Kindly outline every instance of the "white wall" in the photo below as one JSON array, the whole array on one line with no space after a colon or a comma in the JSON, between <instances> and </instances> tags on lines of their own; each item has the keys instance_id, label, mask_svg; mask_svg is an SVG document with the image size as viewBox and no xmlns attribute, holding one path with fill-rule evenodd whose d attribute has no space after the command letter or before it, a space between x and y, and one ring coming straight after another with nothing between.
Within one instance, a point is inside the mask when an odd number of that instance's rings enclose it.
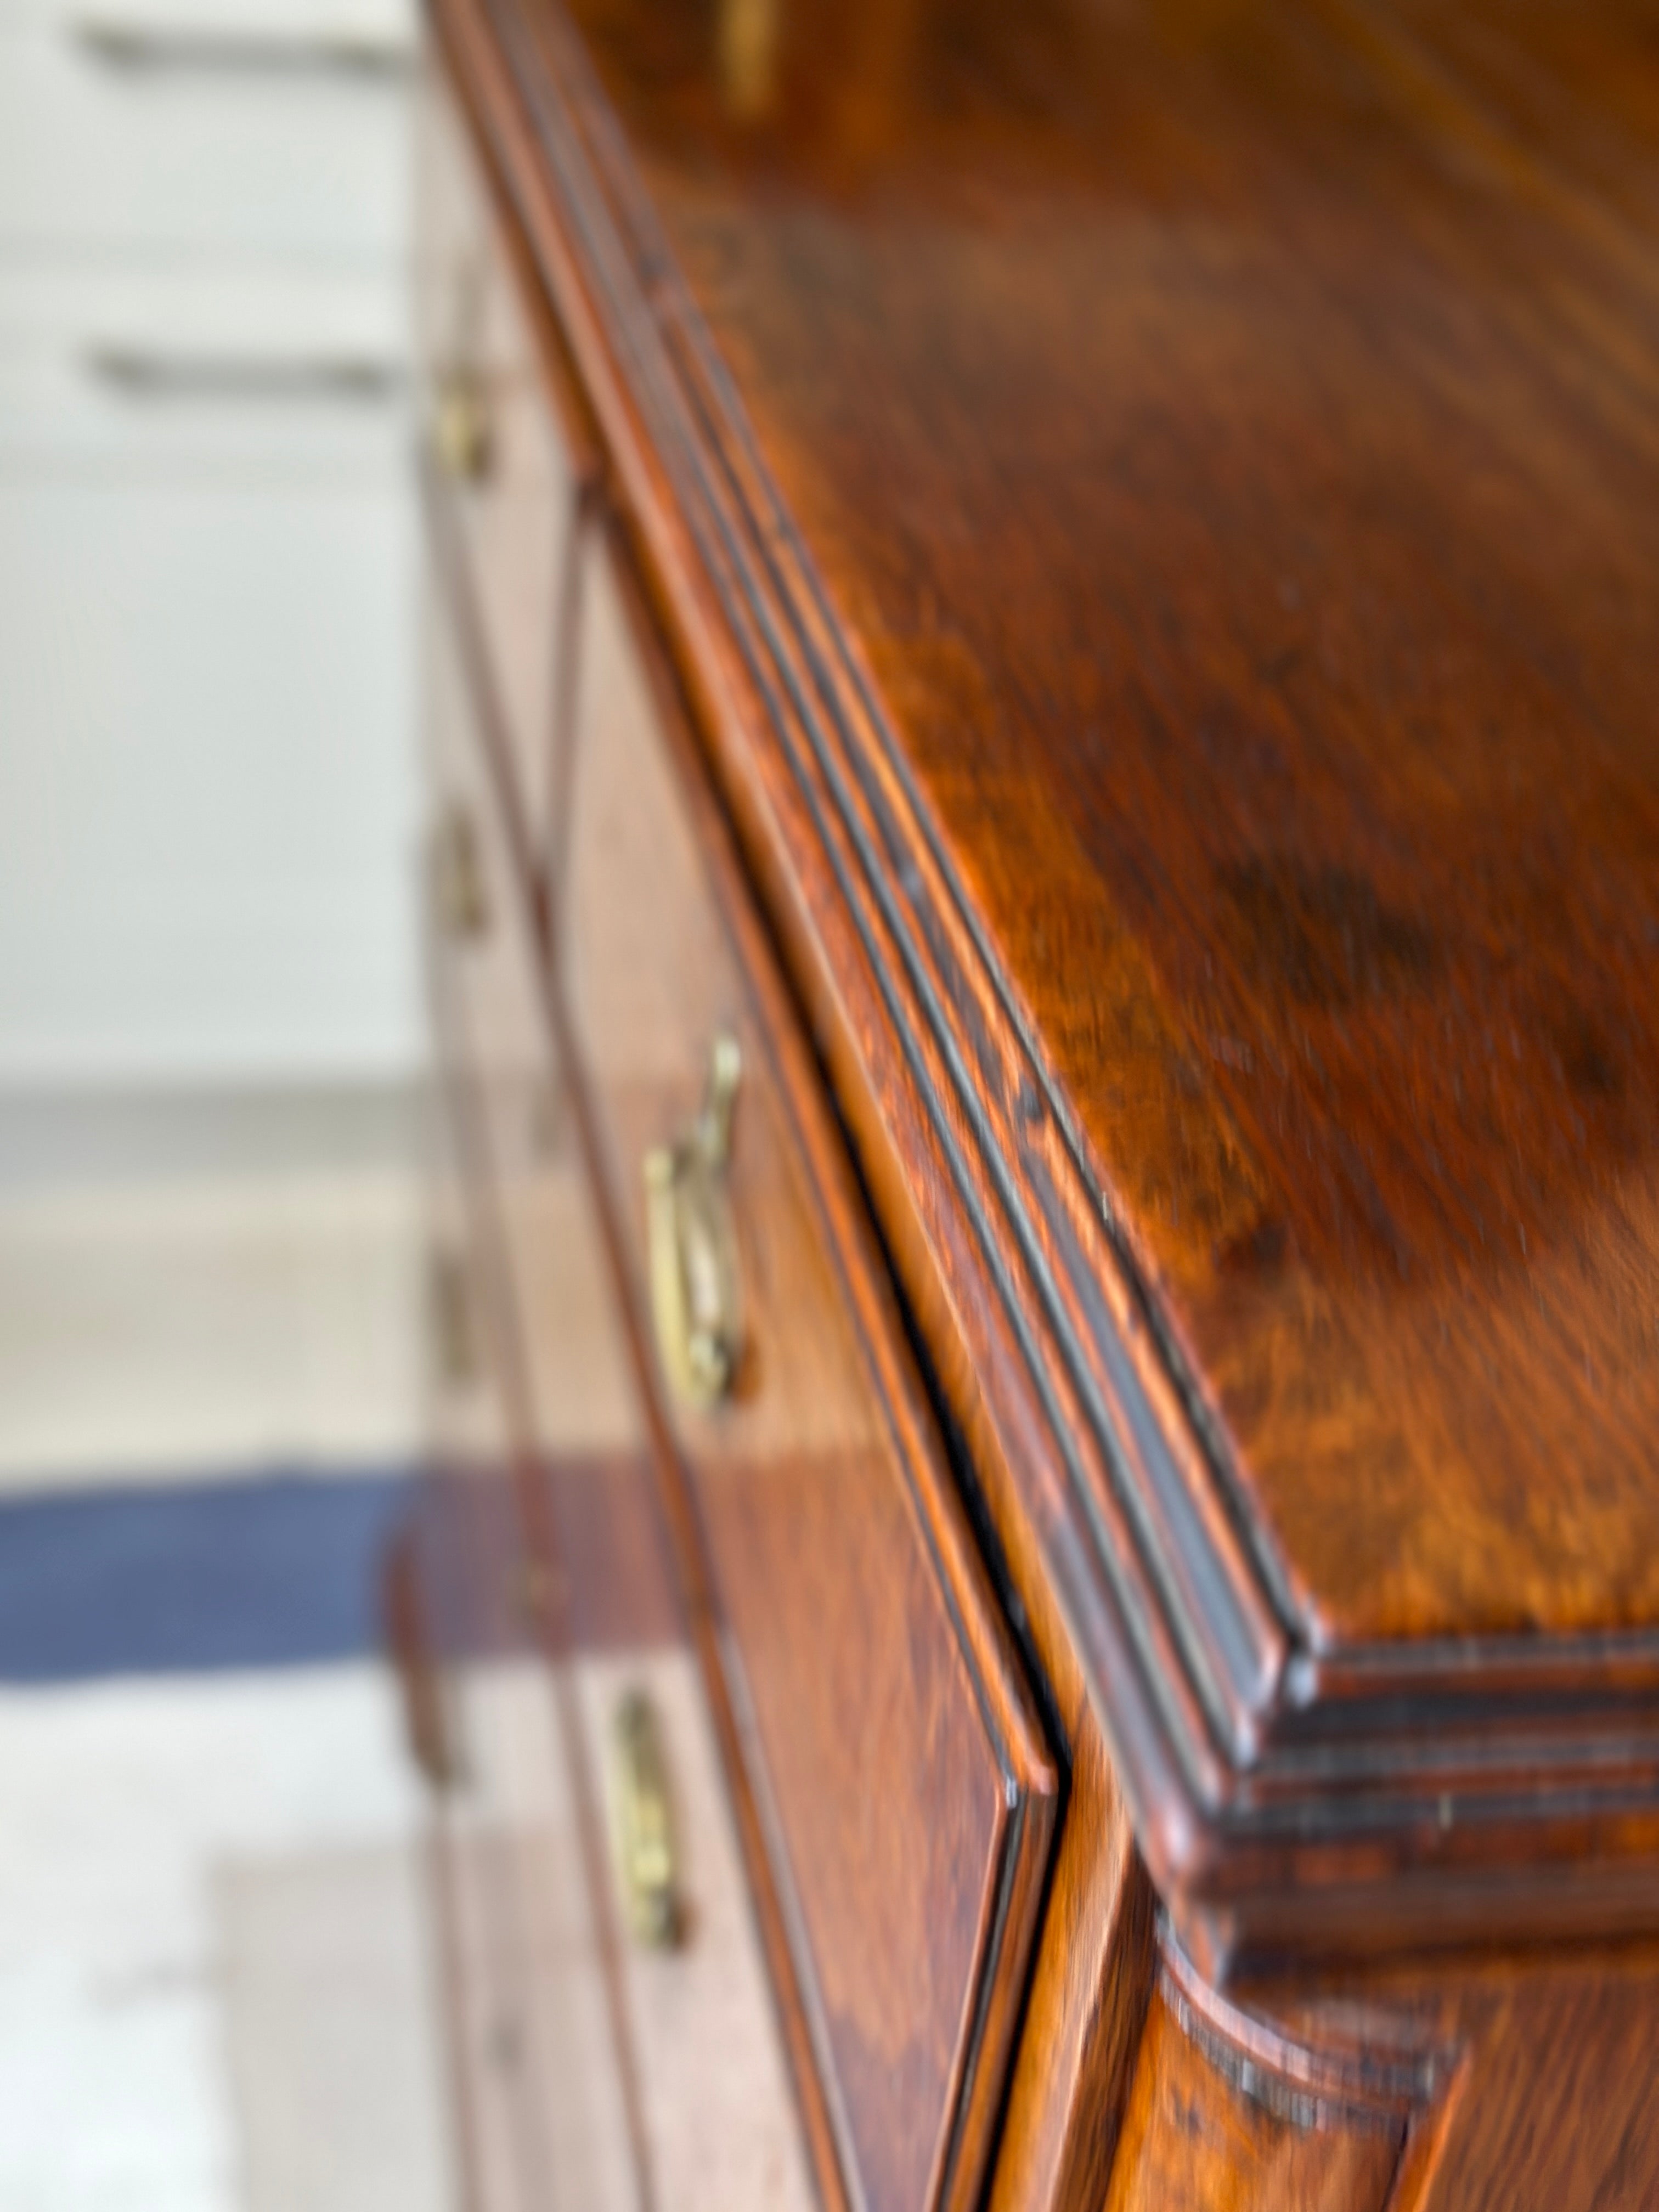
<instances>
[{"instance_id":1,"label":"white wall","mask_svg":"<svg viewBox=\"0 0 1659 2212\"><path fill-rule=\"evenodd\" d=\"M0 1085L286 1084L393 1078L413 1067L419 1039L414 955L413 550L405 390L409 87L393 78L238 63L122 68L86 46L82 16L59 0L0 0ZM335 12L286 0L125 0L125 21L307 34ZM161 374L136 390L98 368L112 354ZM377 389L316 387L318 368L380 378ZM267 379L264 390L212 388L226 371ZM86 171L71 190L58 173L84 153Z\"/></svg>"}]
</instances>

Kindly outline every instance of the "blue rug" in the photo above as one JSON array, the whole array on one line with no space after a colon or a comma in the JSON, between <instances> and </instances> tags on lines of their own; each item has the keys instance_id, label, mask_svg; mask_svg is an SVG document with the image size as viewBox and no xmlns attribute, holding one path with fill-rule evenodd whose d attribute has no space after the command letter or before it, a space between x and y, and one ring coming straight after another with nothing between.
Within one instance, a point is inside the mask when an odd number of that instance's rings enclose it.
<instances>
[{"instance_id":1,"label":"blue rug","mask_svg":"<svg viewBox=\"0 0 1659 2212\"><path fill-rule=\"evenodd\" d=\"M367 1656L381 1649L380 1566L386 1542L412 1500L412 1474L400 1469L339 1477L283 1474L165 1487L92 1490L0 1500L0 1683L38 1685L102 1678L307 1666Z\"/></svg>"}]
</instances>

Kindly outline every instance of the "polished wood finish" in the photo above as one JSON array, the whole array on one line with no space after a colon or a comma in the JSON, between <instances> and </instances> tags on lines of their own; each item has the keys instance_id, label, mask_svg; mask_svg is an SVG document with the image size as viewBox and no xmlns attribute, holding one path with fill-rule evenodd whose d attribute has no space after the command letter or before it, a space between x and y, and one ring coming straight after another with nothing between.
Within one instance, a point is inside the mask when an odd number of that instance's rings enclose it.
<instances>
[{"instance_id":1,"label":"polished wood finish","mask_svg":"<svg viewBox=\"0 0 1659 2212\"><path fill-rule=\"evenodd\" d=\"M1636 9L1619 5L1272 9L910 7L837 40L808 8L778 11L774 83L759 110L734 104L696 10L576 0L575 15L684 284L732 375L756 447L877 684L890 739L1088 1152L1271 1537L1297 1620L1329 1643L1651 1623L1659 1609L1650 1466L1652 1331L1620 1350L1624 1293L1650 1289L1638 1171L1653 1143L1651 717L1646 684L1654 465L1628 364L1652 307L1639 272L1656 91ZM546 10L528 23L549 72L565 61ZM1577 1280L1571 1357L1550 1324ZM1593 564L1568 584L1563 535ZM1570 1265L1564 1222L1589 1239Z\"/></svg>"},{"instance_id":2,"label":"polished wood finish","mask_svg":"<svg viewBox=\"0 0 1659 2212\"><path fill-rule=\"evenodd\" d=\"M1638 2212L1659 2198L1659 1475L1656 752L1645 677L1655 526L1650 258L1659 76L1629 0L1292 0L1284 8L716 0L436 0L435 33L483 164L493 254L535 339L527 437L566 440L558 579L492 539L482 479L428 471L428 520L471 724L437 791L482 817L483 906L517 933L461 928L436 965L466 1009L445 1045L512 1316L496 1387L515 1432L535 1440L587 1355L558 1275L557 1162L580 1158L623 1345L575 1451L530 1447L469 1540L552 1668L610 1633L571 1576L629 1592L618 1634L695 1648L818 2191L828 2205ZM729 1179L744 1325L729 1397L687 1405L653 1347L642 1156L689 1124L717 1034L743 1058ZM397 1606L416 1746L438 1775L424 1578ZM643 2172L646 2084L617 2075ZM556 678L526 751L526 669Z\"/></svg>"},{"instance_id":3,"label":"polished wood finish","mask_svg":"<svg viewBox=\"0 0 1659 2212\"><path fill-rule=\"evenodd\" d=\"M994 2212L1031 2206L1097 2207L1115 2164L1154 1975L1154 1899L1097 1725L1085 1705L1076 1713L1072 1731L1068 1799L1011 2081L1002 2138L989 2199Z\"/></svg>"},{"instance_id":4,"label":"polished wood finish","mask_svg":"<svg viewBox=\"0 0 1659 2212\"><path fill-rule=\"evenodd\" d=\"M1420 2178L1401 2173L1401 2212L1437 2212L1441 2206L1478 2212L1591 2212L1650 2203L1659 2184L1659 2079L1654 2065L1654 2018L1659 1995L1659 1964L1650 1945L1530 1962L1487 1961L1476 1966L1458 1995L1458 2071L1424 2132ZM1395 2002L1407 2015L1424 2002L1421 1984L1409 1994L1395 1986Z\"/></svg>"},{"instance_id":5,"label":"polished wood finish","mask_svg":"<svg viewBox=\"0 0 1659 2212\"><path fill-rule=\"evenodd\" d=\"M1184 2029L1161 1993L1148 2019L1113 2183L1105 2197L1106 2212L1382 2212L1400 2156L1404 2128L1382 2114L1302 2116L1246 2091Z\"/></svg>"},{"instance_id":6,"label":"polished wood finish","mask_svg":"<svg viewBox=\"0 0 1659 2212\"><path fill-rule=\"evenodd\" d=\"M734 1037L743 1060L729 1180L743 1305L744 1351L729 1402L700 1415L658 1387L687 1481L754 1789L768 1814L821 2065L829 2079L855 2202L968 2205L981 2188L1046 1868L1057 1785L1048 1754L916 1384L849 1177L672 693L609 546L596 538L586 589L568 888L554 920L577 1049L598 1107L605 1174L631 1257L635 1307L646 1310L643 1158L696 1114L714 1037Z\"/></svg>"},{"instance_id":7,"label":"polished wood finish","mask_svg":"<svg viewBox=\"0 0 1659 2212\"><path fill-rule=\"evenodd\" d=\"M441 731L437 756L443 806L463 787L475 805L489 928L460 936L434 932L430 970L444 1070L434 1235L461 1294L437 1350L431 1467L413 1534L418 1596L391 1578L410 1717L441 1791L439 1887L452 1997L447 2008L477 2212L528 2212L574 2202L597 2212L718 2212L745 2205L808 2212L811 2188L702 1677L670 1559L648 1440L604 1273L603 1238L563 1131L540 1110L554 1078L543 1027L507 1018L537 1005L532 900L514 860L480 717ZM658 1956L629 1941L609 1844L619 1814L606 1751L622 1703L643 1693L660 1720L676 1846L676 1942Z\"/></svg>"},{"instance_id":8,"label":"polished wood finish","mask_svg":"<svg viewBox=\"0 0 1659 2212\"><path fill-rule=\"evenodd\" d=\"M1159 1966L1164 2000L1189 2038L1268 2112L1322 2130L1352 2112L1386 2124L1401 2144L1389 2212L1637 2212L1659 2189L1659 2079L1651 2061L1653 2023L1659 2001L1659 1953L1651 1943L1565 1947L1334 1966L1320 1973L1260 1978L1226 1996L1216 1991L1166 1937ZM1160 2062L1177 2071L1194 2062L1183 2056Z\"/></svg>"},{"instance_id":9,"label":"polished wood finish","mask_svg":"<svg viewBox=\"0 0 1659 2212\"><path fill-rule=\"evenodd\" d=\"M1620 8L1281 9L923 8L775 15L765 99L734 95L708 16L647 0L526 9L520 0L447 0L439 14L582 373L710 746L914 1297L943 1284L953 1334L934 1354L988 1395L998 1450L981 1473L1011 1554L1034 1536L1064 1593L1148 1860L1192 1942L1218 1966L1252 1952L1650 1923L1659 1912L1651 1434L1657 1243L1644 1194L1655 1096L1644 932L1654 878L1639 589L1654 527L1634 374L1648 67Z\"/></svg>"},{"instance_id":10,"label":"polished wood finish","mask_svg":"<svg viewBox=\"0 0 1659 2212\"><path fill-rule=\"evenodd\" d=\"M979 2185L1007 2054L1046 1856L1054 1778L940 1471L921 1468L948 1581L920 1550L890 1629L867 1619L837 1668L792 1632L760 1650L752 1615L766 1587L753 1565L726 1565L750 1601L740 1642L749 1756L765 1801L797 1953L809 1972L815 2052L826 2052L843 2120L836 2172L851 2166L860 2201L968 2202ZM526 916L535 910L536 866L495 638L480 616L489 574L450 486L433 476L425 491L428 532L444 605L431 625L435 812L465 820L479 887L461 927L438 928L433 962L445 1054L500 1237L514 1256L514 1299L533 1319L520 1352L503 1328L498 1388L533 1435L539 1401L557 1402L557 1382L540 1379L562 1325L592 1323L538 1291L561 1244L538 1160L563 1133L548 1113L561 1081L553 1042L538 1018ZM876 1413L865 1384L849 1384L839 1291L822 1284L822 1263L794 1228L793 1272L772 1287L779 1310L823 1331L835 1351L816 1372L774 1377L762 1405L796 1415L739 1440L777 1495L774 1552L787 1561L811 1554L800 1504L818 1492L817 1548L842 1525L858 1534L858 1556L821 1559L818 1589L868 1607L890 1559L904 1554L902 1475L864 1432ZM496 1484L490 1510L473 1497L469 1537L485 1588L535 1594L543 1610L606 1563L593 1537L629 1546L631 1496L616 1484L627 1460L605 1464L606 1494L597 1499L564 1457L535 1494ZM858 1860L871 1765L910 1781L912 1813L873 1832L900 1851L897 1883ZM891 1747L860 1729L860 1682L889 1704L883 1660L912 1650L925 1674L887 1720ZM681 914L668 896L662 943L637 944L636 985L650 990L665 957L710 925L697 902ZM977 1798L988 1821L987 1876L951 1850L963 1828L933 1829L936 1808ZM592 689L605 711L653 709L637 664ZM590 625L611 621L610 650L629 652L614 585L604 573L589 589ZM872 2032L913 2039L916 2057L887 2082L863 2048ZM755 1120L763 1037L750 1011L745 1128ZM586 1372L580 1395L598 1404L602 1433L617 1419L617 1389ZM978 1698L988 1701L996 1761L969 1778L984 1739ZM963 1920L961 1979L939 1937L951 1912ZM887 1886L894 1899L887 1922L872 1928L860 1904ZM668 766L648 721L645 768L660 787ZM771 1763L754 1738L753 1706L770 1723ZM969 1644L954 1648L957 1607L970 1607ZM866 1285L879 1327L896 1335L896 1319ZM608 851L585 824L576 852ZM779 1488L792 1448L800 1457L795 1481ZM574 1490L592 1524L570 1526ZM729 947L712 964L736 979Z\"/></svg>"}]
</instances>

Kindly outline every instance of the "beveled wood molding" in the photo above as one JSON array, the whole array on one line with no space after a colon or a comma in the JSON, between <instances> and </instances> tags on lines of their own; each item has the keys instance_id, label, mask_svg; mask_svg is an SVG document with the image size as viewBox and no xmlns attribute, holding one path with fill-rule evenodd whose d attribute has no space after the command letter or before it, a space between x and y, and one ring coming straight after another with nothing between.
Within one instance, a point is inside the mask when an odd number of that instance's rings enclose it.
<instances>
[{"instance_id":1,"label":"beveled wood molding","mask_svg":"<svg viewBox=\"0 0 1659 2212\"><path fill-rule=\"evenodd\" d=\"M1218 1429L1115 1222L1103 1178L973 916L862 666L747 431L738 396L674 268L617 127L576 39L551 7L528 13L519 0L437 0L437 22L580 368L726 800L836 1085L900 1268L931 1337L945 1315L957 1341L933 1346L945 1381L977 1392L1008 1466L983 1471L993 1507L1024 1516L1063 1598L1150 1868L1188 1949L1212 1977L1247 1956L1659 1927L1659 1637L1650 1632L1347 1644L1322 1643L1248 1504Z\"/></svg>"},{"instance_id":2,"label":"beveled wood molding","mask_svg":"<svg viewBox=\"0 0 1659 2212\"><path fill-rule=\"evenodd\" d=\"M1317 2044L1234 2003L1203 1979L1166 1924L1160 1931L1159 1985L1180 2026L1236 2090L1301 2130L1373 2130L1401 2136L1444 2095L1458 2066L1459 2054L1406 2022L1388 2021L1373 2007L1350 2022L1346 2039L1330 2032Z\"/></svg>"}]
</instances>

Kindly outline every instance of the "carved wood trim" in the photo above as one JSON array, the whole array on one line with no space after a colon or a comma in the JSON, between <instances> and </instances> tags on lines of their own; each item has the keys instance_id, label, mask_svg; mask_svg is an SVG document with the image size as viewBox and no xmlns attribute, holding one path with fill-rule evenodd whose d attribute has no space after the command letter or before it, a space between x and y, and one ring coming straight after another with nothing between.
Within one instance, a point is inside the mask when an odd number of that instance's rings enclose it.
<instances>
[{"instance_id":1,"label":"carved wood trim","mask_svg":"<svg viewBox=\"0 0 1659 2212\"><path fill-rule=\"evenodd\" d=\"M940 1273L1009 1460L983 1474L994 1504L1036 1525L1113 1746L1145 1854L1191 1946L1212 1969L1255 1948L1326 1948L1659 1925L1659 1637L1646 1632L1528 1641L1508 1638L1325 1649L1251 1514L1201 1397L1117 1237L1099 1176L955 883L863 670L766 475L733 392L656 228L621 137L574 38L551 9L529 18L515 0L442 0L439 15L586 382L726 794L803 994L840 1019L823 1045L878 1190L901 1189L927 1255L900 1261Z\"/></svg>"}]
</instances>

